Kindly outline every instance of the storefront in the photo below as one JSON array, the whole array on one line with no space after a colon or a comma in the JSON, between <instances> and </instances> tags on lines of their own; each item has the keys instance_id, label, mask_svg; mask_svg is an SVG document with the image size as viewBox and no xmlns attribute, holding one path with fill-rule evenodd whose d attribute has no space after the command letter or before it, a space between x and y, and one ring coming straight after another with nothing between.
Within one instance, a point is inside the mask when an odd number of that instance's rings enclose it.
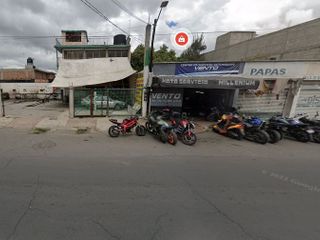
<instances>
[{"instance_id":1,"label":"storefront","mask_svg":"<svg viewBox=\"0 0 320 240\"><path fill-rule=\"evenodd\" d=\"M159 64L155 66L155 76L152 81L151 104L151 108L160 108L167 107L172 108L178 111L184 112L191 116L204 116L209 113L211 108L216 107L222 111L226 111L233 107L237 89L257 89L259 85L259 80L257 80L241 77L238 75L242 70L244 64L238 63L179 63L175 64Z\"/></svg>"},{"instance_id":2,"label":"storefront","mask_svg":"<svg viewBox=\"0 0 320 240\"><path fill-rule=\"evenodd\" d=\"M320 71L320 63L318 62L301 61L301 62L246 62L244 68L242 75L244 77L260 79L260 84L257 90L240 90L235 104L241 111L246 113L264 116L270 116L279 114L287 116L293 116L298 113L307 112L314 115L320 103L318 103L320 90L319 85L319 80L310 81L310 78L317 78Z\"/></svg>"},{"instance_id":3,"label":"storefront","mask_svg":"<svg viewBox=\"0 0 320 240\"><path fill-rule=\"evenodd\" d=\"M217 107L222 110L227 110L231 107L235 107L244 113L258 115L264 117L268 117L279 114L287 116L293 116L298 113L307 113L311 116L317 115L320 110L320 62L310 61L298 61L281 62L270 61L266 62L226 63L186 63L156 64L152 83L151 102L151 108L157 108L170 107L187 113L194 116L205 115L213 107Z\"/></svg>"}]
</instances>

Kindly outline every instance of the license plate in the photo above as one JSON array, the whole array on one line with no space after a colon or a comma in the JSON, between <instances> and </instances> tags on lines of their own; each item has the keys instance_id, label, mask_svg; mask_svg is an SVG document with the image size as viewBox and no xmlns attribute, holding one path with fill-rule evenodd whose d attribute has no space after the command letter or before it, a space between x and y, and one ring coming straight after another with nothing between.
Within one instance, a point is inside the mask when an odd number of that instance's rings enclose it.
<instances>
[{"instance_id":1,"label":"license plate","mask_svg":"<svg viewBox=\"0 0 320 240\"><path fill-rule=\"evenodd\" d=\"M310 129L306 131L308 132L307 133L311 134L315 132L314 130Z\"/></svg>"}]
</instances>

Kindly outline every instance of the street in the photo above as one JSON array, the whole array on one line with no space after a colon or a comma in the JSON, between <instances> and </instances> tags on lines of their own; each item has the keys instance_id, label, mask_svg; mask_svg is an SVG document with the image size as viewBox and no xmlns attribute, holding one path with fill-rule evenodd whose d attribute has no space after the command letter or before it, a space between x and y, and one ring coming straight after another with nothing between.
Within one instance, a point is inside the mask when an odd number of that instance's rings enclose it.
<instances>
[{"instance_id":1,"label":"street","mask_svg":"<svg viewBox=\"0 0 320 240\"><path fill-rule=\"evenodd\" d=\"M245 141L236 141L208 132L199 135L199 142L193 147L188 147L179 142L177 146L162 144L153 137L123 136L113 139L101 133L85 134L77 134L59 131L36 135L24 130L4 128L0 130L0 190L0 239L162 239L204 239L258 239L265 240L320 239L320 228L318 222L320 215L319 211L320 204L319 145L312 143L306 144L285 140L276 145L260 145Z\"/></svg>"}]
</instances>

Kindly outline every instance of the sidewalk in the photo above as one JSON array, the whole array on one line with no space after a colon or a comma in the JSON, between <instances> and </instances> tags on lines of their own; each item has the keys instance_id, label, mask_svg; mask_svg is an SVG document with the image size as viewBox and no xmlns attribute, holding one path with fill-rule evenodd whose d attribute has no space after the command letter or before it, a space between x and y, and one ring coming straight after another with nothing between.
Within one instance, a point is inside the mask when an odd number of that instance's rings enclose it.
<instances>
[{"instance_id":1,"label":"sidewalk","mask_svg":"<svg viewBox=\"0 0 320 240\"><path fill-rule=\"evenodd\" d=\"M106 133L112 124L107 117L85 118L69 118L69 114L68 109L60 106L53 102L40 105L34 107L30 107L31 103L19 103L17 104L9 102L7 105L8 109L8 116L4 117L0 117L0 128L10 128L31 130L50 131L62 130L63 131L71 131L76 133L89 132L102 132ZM210 123L198 120L196 123L196 132L199 133L206 131ZM121 121L126 117L122 116L123 117L111 117ZM140 124L144 125L146 121L145 119L139 119Z\"/></svg>"},{"instance_id":2,"label":"sidewalk","mask_svg":"<svg viewBox=\"0 0 320 240\"><path fill-rule=\"evenodd\" d=\"M107 132L108 128L112 125L108 117L94 118L76 118L70 119L69 116L68 111L64 111L56 117L46 117L32 116L10 117L12 116L4 117L0 117L0 128L11 128L31 130L34 129L43 129L49 131L63 130L77 132L77 131L100 132ZM202 121L196 121L196 132L199 133L206 131L210 123ZM140 119L139 122L144 125L146 121L145 119ZM120 121L126 117L111 117L117 119Z\"/></svg>"}]
</instances>

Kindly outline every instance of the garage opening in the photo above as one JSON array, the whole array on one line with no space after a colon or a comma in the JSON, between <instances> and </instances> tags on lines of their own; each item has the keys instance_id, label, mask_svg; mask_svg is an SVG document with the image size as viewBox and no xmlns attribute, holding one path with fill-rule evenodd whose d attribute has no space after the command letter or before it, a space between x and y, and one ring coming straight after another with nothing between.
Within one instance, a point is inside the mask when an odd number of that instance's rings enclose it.
<instances>
[{"instance_id":1,"label":"garage opening","mask_svg":"<svg viewBox=\"0 0 320 240\"><path fill-rule=\"evenodd\" d=\"M190 116L197 117L205 117L210 114L210 108L217 107L221 111L228 111L232 108L235 91L234 89L229 90L223 89L184 89L184 96L182 110Z\"/></svg>"}]
</instances>

